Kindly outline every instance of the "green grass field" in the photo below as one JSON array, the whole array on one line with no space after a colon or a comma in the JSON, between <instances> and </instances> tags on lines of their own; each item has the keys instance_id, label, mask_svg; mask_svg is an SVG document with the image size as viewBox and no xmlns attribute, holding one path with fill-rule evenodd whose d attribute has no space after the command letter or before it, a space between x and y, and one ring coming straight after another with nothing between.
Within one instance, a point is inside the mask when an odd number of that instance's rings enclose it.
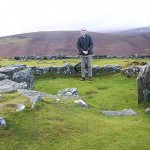
<instances>
[{"instance_id":1,"label":"green grass field","mask_svg":"<svg viewBox=\"0 0 150 150\"><path fill-rule=\"evenodd\" d=\"M74 76L66 76L50 75L43 77L35 77L35 83L34 90L40 91L52 94L56 94L60 90L71 87L77 87L79 95L83 97L83 100L90 106L87 108L82 108L74 104L74 99L61 99L61 103L56 103L54 98L44 98L42 102L36 104L35 109L31 109L31 105L28 99L16 93L1 93L2 97L0 100L0 104L5 104L5 107L0 108L0 116L3 116L7 122L7 127L5 128L0 127L0 150L130 150L145 150L150 148L150 115L144 113L144 108L150 107L149 103L138 105L137 101L136 78L128 78L120 73L99 75L93 77L93 81L80 81L78 75ZM137 112L137 116L119 117L112 117L104 115L99 111L103 109L112 110L116 110L129 109L132 108ZM93 64L101 66L105 64L118 64L125 66L130 62L135 60L119 60L114 59L112 60L93 60ZM18 103L23 103L27 106L23 112L15 112L15 105ZM64 62L58 60L53 62L60 65ZM27 65L31 65L31 62L36 66L36 61L30 61ZM51 62L49 60L45 65ZM11 64L13 62L7 61ZM77 62L71 62L71 64ZM22 64L26 64L23 61ZM80 60L72 60L76 61Z\"/></svg>"},{"instance_id":2,"label":"green grass field","mask_svg":"<svg viewBox=\"0 0 150 150\"><path fill-rule=\"evenodd\" d=\"M26 61L20 60L21 61L10 59L5 59L1 58L0 61L0 66L3 67L1 66L6 66L14 64L26 64L28 66L60 66L66 63L71 63L73 66L80 62L80 59L75 59L53 60L30 60ZM147 62L150 60L148 59L115 59L111 58L113 59L93 59L92 63L94 67L94 65L102 66L108 64L117 64L123 66L121 67L125 67L127 66L131 64L129 63L140 62Z\"/></svg>"}]
</instances>

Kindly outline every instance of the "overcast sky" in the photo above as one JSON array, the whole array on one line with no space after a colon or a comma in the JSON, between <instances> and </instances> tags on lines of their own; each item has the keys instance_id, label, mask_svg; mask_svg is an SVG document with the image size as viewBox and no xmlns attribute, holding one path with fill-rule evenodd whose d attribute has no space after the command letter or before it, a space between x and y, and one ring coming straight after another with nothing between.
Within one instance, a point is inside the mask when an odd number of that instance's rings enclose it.
<instances>
[{"instance_id":1,"label":"overcast sky","mask_svg":"<svg viewBox=\"0 0 150 150\"><path fill-rule=\"evenodd\" d=\"M23 33L42 31L80 30L81 27L86 27L88 31L101 32L116 30L122 30L140 27L150 26L150 0L0 0L0 36L4 36Z\"/></svg>"}]
</instances>

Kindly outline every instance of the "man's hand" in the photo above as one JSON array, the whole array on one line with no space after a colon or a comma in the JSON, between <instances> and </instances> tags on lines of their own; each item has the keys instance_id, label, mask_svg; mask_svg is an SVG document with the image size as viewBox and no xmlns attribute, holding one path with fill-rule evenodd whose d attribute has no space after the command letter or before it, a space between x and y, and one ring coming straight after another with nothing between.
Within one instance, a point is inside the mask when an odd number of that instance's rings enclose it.
<instances>
[{"instance_id":1,"label":"man's hand","mask_svg":"<svg viewBox=\"0 0 150 150\"><path fill-rule=\"evenodd\" d=\"M83 51L84 54L88 54L88 51Z\"/></svg>"}]
</instances>

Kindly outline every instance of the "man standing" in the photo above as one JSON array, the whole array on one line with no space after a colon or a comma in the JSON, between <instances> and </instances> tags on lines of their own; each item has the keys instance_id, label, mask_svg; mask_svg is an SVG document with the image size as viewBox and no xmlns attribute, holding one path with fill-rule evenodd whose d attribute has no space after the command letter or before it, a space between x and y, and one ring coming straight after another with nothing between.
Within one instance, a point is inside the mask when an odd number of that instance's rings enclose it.
<instances>
[{"instance_id":1,"label":"man standing","mask_svg":"<svg viewBox=\"0 0 150 150\"><path fill-rule=\"evenodd\" d=\"M85 80L85 67L86 63L88 67L88 72L89 80L92 80L92 62L91 62L93 51L92 52L93 47L93 43L92 39L90 35L87 35L87 31L86 28L81 28L81 36L78 38L77 43L77 47L79 51L79 55L81 55L81 75L82 75L80 80L83 81Z\"/></svg>"}]
</instances>

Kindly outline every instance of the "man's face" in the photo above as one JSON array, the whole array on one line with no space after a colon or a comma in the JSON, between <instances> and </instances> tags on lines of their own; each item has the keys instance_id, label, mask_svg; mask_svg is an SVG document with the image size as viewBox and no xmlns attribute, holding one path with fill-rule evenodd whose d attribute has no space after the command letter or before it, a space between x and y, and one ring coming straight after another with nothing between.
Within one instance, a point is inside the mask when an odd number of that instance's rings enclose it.
<instances>
[{"instance_id":1,"label":"man's face","mask_svg":"<svg viewBox=\"0 0 150 150\"><path fill-rule=\"evenodd\" d=\"M87 32L86 28L82 28L81 31L81 35L84 36L85 36Z\"/></svg>"}]
</instances>

